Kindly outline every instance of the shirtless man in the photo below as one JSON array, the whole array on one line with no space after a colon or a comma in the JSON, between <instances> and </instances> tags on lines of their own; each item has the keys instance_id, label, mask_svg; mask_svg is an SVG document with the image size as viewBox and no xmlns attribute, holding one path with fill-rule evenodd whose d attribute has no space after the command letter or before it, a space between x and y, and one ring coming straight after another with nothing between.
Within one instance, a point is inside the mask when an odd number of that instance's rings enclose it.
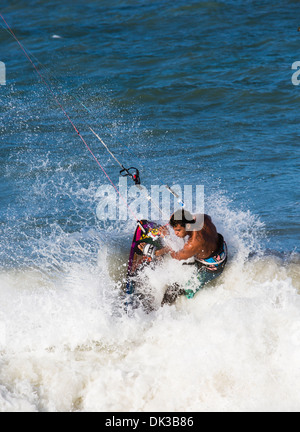
<instances>
[{"instance_id":1,"label":"shirtless man","mask_svg":"<svg viewBox=\"0 0 300 432\"><path fill-rule=\"evenodd\" d=\"M210 216L206 215L202 215L202 223L200 229L193 228L196 223L196 215L194 218L188 211L180 210L172 215L169 223L173 229L176 236L183 239L187 236L189 237L183 248L179 252L175 252L167 247L155 252L155 256L161 256L167 253L170 253L172 258L179 260L186 260L193 257L198 260L203 260L210 256L217 251L219 243L219 235L214 224L213 223Z\"/></svg>"},{"instance_id":2,"label":"shirtless man","mask_svg":"<svg viewBox=\"0 0 300 432\"><path fill-rule=\"evenodd\" d=\"M157 258L169 253L173 259L180 260L186 260L193 257L195 262L189 264L195 265L197 269L197 278L199 282L199 286L195 289L182 289L176 284L168 288L162 301L162 305L166 303L170 304L174 302L178 296L184 294L188 298L192 298L205 284L221 274L227 261L227 247L222 235L218 233L216 228L209 215L200 215L202 222L201 227L197 221L198 216L193 216L187 211L183 210L179 210L172 215L170 221L170 225L173 229L176 236L183 239L188 236L188 238L183 248L177 252L168 247L158 250L152 252Z\"/></svg>"}]
</instances>

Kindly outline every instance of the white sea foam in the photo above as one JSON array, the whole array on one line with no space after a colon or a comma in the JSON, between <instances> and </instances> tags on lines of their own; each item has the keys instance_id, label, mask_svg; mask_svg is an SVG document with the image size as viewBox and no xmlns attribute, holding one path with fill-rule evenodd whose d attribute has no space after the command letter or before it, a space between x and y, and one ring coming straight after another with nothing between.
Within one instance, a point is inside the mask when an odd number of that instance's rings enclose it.
<instances>
[{"instance_id":1,"label":"white sea foam","mask_svg":"<svg viewBox=\"0 0 300 432\"><path fill-rule=\"evenodd\" d=\"M213 208L209 210L227 239L230 252L230 258L227 268L221 277L190 300L181 297L174 306L159 307L164 285L172 280L184 279L190 269L183 269L175 262L169 261L155 270L147 269L148 289L155 294L156 310L148 314L140 308L128 316L120 305L120 279L125 270L127 253L116 248L108 254L108 243L100 247L97 265L84 260L80 263L65 262L60 271L52 271L54 266L8 270L0 273L0 411L209 411L299 410L299 393L293 390L300 387L300 336L299 257L295 255L288 259L259 253L249 258L249 253L259 251L259 239L260 224L253 216L230 210L229 204L222 204L223 218L219 218ZM55 245L51 245L47 257L49 261Z\"/></svg>"}]
</instances>

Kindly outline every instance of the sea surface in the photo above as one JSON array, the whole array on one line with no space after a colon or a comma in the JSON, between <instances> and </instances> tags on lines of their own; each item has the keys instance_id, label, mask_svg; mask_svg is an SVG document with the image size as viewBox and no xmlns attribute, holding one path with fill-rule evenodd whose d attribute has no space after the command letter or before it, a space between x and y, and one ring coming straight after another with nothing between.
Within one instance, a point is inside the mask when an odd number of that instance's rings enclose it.
<instances>
[{"instance_id":1,"label":"sea surface","mask_svg":"<svg viewBox=\"0 0 300 432\"><path fill-rule=\"evenodd\" d=\"M0 60L6 68L6 84L0 87L0 411L109 411L140 412L155 411L184 412L221 411L300 411L300 266L299 183L300 87L292 83L293 63L300 60L299 1L289 0L273 2L269 0L201 1L94 0L63 2L56 0L2 0L0 10ZM204 187L204 208L226 239L230 258L222 276L191 299L180 298L174 306L159 307L166 285L189 280L189 268L169 259L145 271L143 285L155 300L152 313L142 308L126 311L121 293L136 220L145 215L144 198L121 219L121 206L112 218L114 205L129 200L120 182L120 165L138 168L146 192L153 186ZM104 189L108 191L106 204L107 220L100 219ZM165 223L169 215L160 218Z\"/></svg>"}]
</instances>

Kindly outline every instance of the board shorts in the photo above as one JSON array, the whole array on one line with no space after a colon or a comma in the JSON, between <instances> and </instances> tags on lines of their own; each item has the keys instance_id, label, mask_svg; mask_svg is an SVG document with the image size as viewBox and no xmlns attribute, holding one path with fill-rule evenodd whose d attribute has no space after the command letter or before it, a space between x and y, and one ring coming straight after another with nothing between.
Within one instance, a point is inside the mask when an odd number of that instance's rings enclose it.
<instances>
[{"instance_id":1,"label":"board shorts","mask_svg":"<svg viewBox=\"0 0 300 432\"><path fill-rule=\"evenodd\" d=\"M194 289L185 288L185 296L188 298L193 298L198 291L203 288L206 284L222 274L226 264L228 255L227 245L222 235L218 234L219 238L218 243L218 247L217 251L210 256L204 260L199 260L195 258L195 262L191 264L196 266L197 270L197 276L196 274L198 288ZM191 280L187 283L187 287L188 286L195 283L195 280Z\"/></svg>"},{"instance_id":2,"label":"board shorts","mask_svg":"<svg viewBox=\"0 0 300 432\"><path fill-rule=\"evenodd\" d=\"M185 295L187 299L192 299L198 291L202 289L205 285L221 275L226 265L228 253L227 246L222 235L218 233L219 237L217 251L204 260L195 259L192 263L183 263L183 265L191 265L196 267L195 275L187 283L184 288L180 287L177 283L169 287L166 292L162 301L162 304L172 304L176 300L178 296ZM189 288L190 286L194 288Z\"/></svg>"}]
</instances>

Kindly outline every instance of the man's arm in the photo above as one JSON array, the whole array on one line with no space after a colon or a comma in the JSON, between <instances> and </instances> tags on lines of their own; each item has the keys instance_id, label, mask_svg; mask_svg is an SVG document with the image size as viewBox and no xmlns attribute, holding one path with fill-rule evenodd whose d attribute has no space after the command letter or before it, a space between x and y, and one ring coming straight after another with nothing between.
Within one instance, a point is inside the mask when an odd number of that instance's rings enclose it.
<instances>
[{"instance_id":1,"label":"man's arm","mask_svg":"<svg viewBox=\"0 0 300 432\"><path fill-rule=\"evenodd\" d=\"M173 259L180 260L185 260L192 257L197 254L198 250L199 249L191 244L192 243L187 242L183 248L180 251L176 252L171 249L172 248L166 247L160 250L156 251L155 255L158 257L162 256L168 253L170 253L170 254Z\"/></svg>"},{"instance_id":2,"label":"man's arm","mask_svg":"<svg viewBox=\"0 0 300 432\"><path fill-rule=\"evenodd\" d=\"M163 247L165 248L160 249L155 252L156 257L160 257L170 252L172 252L172 249L168 247Z\"/></svg>"},{"instance_id":3,"label":"man's arm","mask_svg":"<svg viewBox=\"0 0 300 432\"><path fill-rule=\"evenodd\" d=\"M180 251L176 252L172 251L171 253L171 257L174 259L179 260L185 260L190 258L196 255L198 250L197 248L192 245L187 243Z\"/></svg>"}]
</instances>

